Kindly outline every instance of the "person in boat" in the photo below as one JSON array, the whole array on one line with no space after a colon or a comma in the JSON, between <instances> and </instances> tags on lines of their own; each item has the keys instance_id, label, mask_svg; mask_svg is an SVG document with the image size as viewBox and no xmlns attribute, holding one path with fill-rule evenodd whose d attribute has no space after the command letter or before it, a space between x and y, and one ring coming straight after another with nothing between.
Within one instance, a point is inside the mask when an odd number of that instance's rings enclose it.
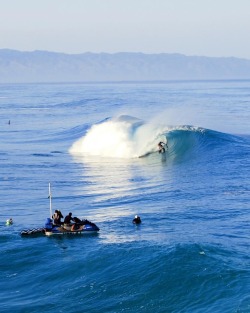
<instances>
[{"instance_id":1,"label":"person in boat","mask_svg":"<svg viewBox=\"0 0 250 313\"><path fill-rule=\"evenodd\" d=\"M64 217L61 212L62 211L58 210L59 219L59 223L62 224L62 223L61 219L64 218Z\"/></svg>"},{"instance_id":2,"label":"person in boat","mask_svg":"<svg viewBox=\"0 0 250 313\"><path fill-rule=\"evenodd\" d=\"M71 230L71 231L75 231L79 230L82 226L83 225L83 221L77 217L73 217L74 224L72 225Z\"/></svg>"},{"instance_id":3,"label":"person in boat","mask_svg":"<svg viewBox=\"0 0 250 313\"><path fill-rule=\"evenodd\" d=\"M76 224L82 224L82 219L81 221L78 217L74 217L73 220Z\"/></svg>"},{"instance_id":4,"label":"person in boat","mask_svg":"<svg viewBox=\"0 0 250 313\"><path fill-rule=\"evenodd\" d=\"M54 224L58 224L59 217L58 212L58 210L55 210L54 214L52 215L53 223Z\"/></svg>"},{"instance_id":5,"label":"person in boat","mask_svg":"<svg viewBox=\"0 0 250 313\"><path fill-rule=\"evenodd\" d=\"M158 152L160 153L164 153L165 151L165 143L161 141L158 143Z\"/></svg>"},{"instance_id":6,"label":"person in boat","mask_svg":"<svg viewBox=\"0 0 250 313\"><path fill-rule=\"evenodd\" d=\"M71 221L74 222L74 219L72 217L72 213L71 212L65 217L64 221L64 225L65 223L67 225L68 223L68 225L71 224Z\"/></svg>"},{"instance_id":7,"label":"person in boat","mask_svg":"<svg viewBox=\"0 0 250 313\"><path fill-rule=\"evenodd\" d=\"M60 225L62 224L61 219L62 217L63 219L63 216L60 210L55 210L55 212L52 217L53 221L54 224L56 225Z\"/></svg>"},{"instance_id":8,"label":"person in boat","mask_svg":"<svg viewBox=\"0 0 250 313\"><path fill-rule=\"evenodd\" d=\"M134 220L133 218L133 223L136 224L140 224L141 222L140 216L136 215L135 216Z\"/></svg>"}]
</instances>

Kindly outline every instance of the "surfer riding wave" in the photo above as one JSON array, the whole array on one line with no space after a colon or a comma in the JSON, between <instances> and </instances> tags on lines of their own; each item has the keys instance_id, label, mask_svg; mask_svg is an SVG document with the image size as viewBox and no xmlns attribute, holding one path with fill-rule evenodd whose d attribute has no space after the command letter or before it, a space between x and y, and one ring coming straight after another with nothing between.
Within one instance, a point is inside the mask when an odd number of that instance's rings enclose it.
<instances>
[{"instance_id":1,"label":"surfer riding wave","mask_svg":"<svg viewBox=\"0 0 250 313\"><path fill-rule=\"evenodd\" d=\"M158 123L145 122L134 117L124 115L114 118L109 118L93 125L88 129L82 137L75 141L69 150L70 153L79 159L87 157L100 157L125 158L129 159L134 158L143 158L158 153L165 154L168 150L168 159L173 159L184 154L188 151L199 148L199 141L203 147L205 129L198 127L186 125L172 126L162 125Z\"/></svg>"}]
</instances>

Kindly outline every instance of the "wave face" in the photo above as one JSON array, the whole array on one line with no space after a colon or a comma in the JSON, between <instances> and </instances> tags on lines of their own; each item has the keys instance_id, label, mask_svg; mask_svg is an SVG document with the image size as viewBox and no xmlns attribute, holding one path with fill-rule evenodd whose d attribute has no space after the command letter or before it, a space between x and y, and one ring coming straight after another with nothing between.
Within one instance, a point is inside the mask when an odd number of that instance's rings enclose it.
<instances>
[{"instance_id":1,"label":"wave face","mask_svg":"<svg viewBox=\"0 0 250 313\"><path fill-rule=\"evenodd\" d=\"M214 142L213 138L217 140L223 136L226 138L228 135L203 128L188 125L170 126L154 123L147 123L134 117L125 115L114 118L109 118L99 123L92 126L87 130L85 135L76 141L70 148L70 153L76 156L93 156L119 158L153 157L158 151L157 145L160 140L167 144L167 154L169 159L177 159L183 157L189 153L206 150L206 147Z\"/></svg>"}]
</instances>

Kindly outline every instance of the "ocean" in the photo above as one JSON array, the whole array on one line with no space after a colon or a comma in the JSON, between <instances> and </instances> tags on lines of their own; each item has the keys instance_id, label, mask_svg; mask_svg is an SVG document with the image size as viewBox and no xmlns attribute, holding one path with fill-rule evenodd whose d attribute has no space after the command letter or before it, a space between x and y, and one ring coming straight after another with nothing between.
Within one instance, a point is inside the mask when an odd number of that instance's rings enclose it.
<instances>
[{"instance_id":1,"label":"ocean","mask_svg":"<svg viewBox=\"0 0 250 313\"><path fill-rule=\"evenodd\" d=\"M193 81L45 84L0 84L0 207L0 294L1 312L76 312L110 312L237 313L250 312L250 259L249 255L250 187L250 81ZM52 236L20 236L21 230L43 227L50 214L48 194L49 182L52 189L52 208L61 210L64 216L71 212L75 216L95 222L101 230L96 234ZM166 154L157 153L157 145L160 140L166 144ZM139 226L131 222L135 215L140 215L142 222ZM13 225L5 225L8 218L13 218Z\"/></svg>"}]
</instances>

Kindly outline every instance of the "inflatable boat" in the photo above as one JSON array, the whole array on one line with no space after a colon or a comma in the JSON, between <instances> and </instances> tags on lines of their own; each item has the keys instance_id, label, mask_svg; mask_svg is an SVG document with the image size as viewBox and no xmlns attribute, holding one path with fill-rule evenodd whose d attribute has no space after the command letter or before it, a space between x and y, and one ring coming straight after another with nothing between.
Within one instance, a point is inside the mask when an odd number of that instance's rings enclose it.
<instances>
[{"instance_id":1,"label":"inflatable boat","mask_svg":"<svg viewBox=\"0 0 250 313\"><path fill-rule=\"evenodd\" d=\"M53 224L52 219L48 218L47 219L45 224L44 233L46 236L59 235L72 234L76 235L90 233L96 233L100 230L99 229L95 224L87 220L82 220L82 221L78 223L55 225Z\"/></svg>"},{"instance_id":2,"label":"inflatable boat","mask_svg":"<svg viewBox=\"0 0 250 313\"><path fill-rule=\"evenodd\" d=\"M47 218L45 224L46 225L42 228L24 229L26 230L21 231L21 236L25 236L32 235L34 236L39 235L44 235L48 236L57 235L68 235L74 234L72 235L85 234L96 233L100 230L99 229L96 224L93 223L85 219L86 220L81 220L77 218L77 222L73 223L65 224L66 223L55 224L51 218ZM51 197L52 199L50 184L49 185L49 189L50 209L50 216L52 216L52 212Z\"/></svg>"},{"instance_id":3,"label":"inflatable boat","mask_svg":"<svg viewBox=\"0 0 250 313\"><path fill-rule=\"evenodd\" d=\"M75 235L84 234L96 233L100 230L98 226L95 224L87 220L82 220L81 223L76 223L64 225L65 224L59 225L54 225L52 219L48 218L47 219L45 225L45 227L41 228L35 228L22 230L21 233L22 236L39 235L44 235L48 236L57 235L66 235L71 234Z\"/></svg>"}]
</instances>

